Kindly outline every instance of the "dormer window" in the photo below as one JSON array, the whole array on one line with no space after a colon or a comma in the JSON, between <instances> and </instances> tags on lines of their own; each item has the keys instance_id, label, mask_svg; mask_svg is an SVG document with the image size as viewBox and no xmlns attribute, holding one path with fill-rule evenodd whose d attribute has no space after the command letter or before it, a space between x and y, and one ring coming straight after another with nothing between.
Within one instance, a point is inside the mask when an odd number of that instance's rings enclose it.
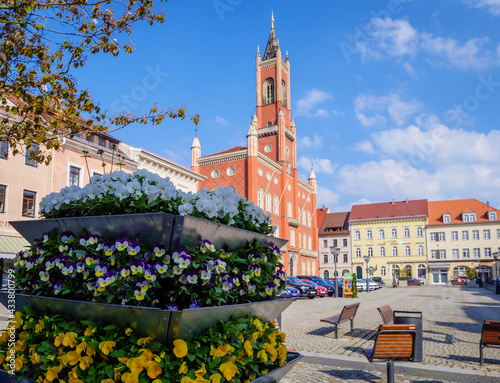
<instances>
[{"instance_id":1,"label":"dormer window","mask_svg":"<svg viewBox=\"0 0 500 383\"><path fill-rule=\"evenodd\" d=\"M488 219L491 221L497 220L497 216L496 211L489 211L488 214Z\"/></svg>"},{"instance_id":2,"label":"dormer window","mask_svg":"<svg viewBox=\"0 0 500 383\"><path fill-rule=\"evenodd\" d=\"M462 213L462 218L463 222L475 222L476 220L476 213L474 212L469 212L465 213L466 212Z\"/></svg>"},{"instance_id":3,"label":"dormer window","mask_svg":"<svg viewBox=\"0 0 500 383\"><path fill-rule=\"evenodd\" d=\"M450 223L451 220L450 215L451 214L443 214L443 223Z\"/></svg>"}]
</instances>

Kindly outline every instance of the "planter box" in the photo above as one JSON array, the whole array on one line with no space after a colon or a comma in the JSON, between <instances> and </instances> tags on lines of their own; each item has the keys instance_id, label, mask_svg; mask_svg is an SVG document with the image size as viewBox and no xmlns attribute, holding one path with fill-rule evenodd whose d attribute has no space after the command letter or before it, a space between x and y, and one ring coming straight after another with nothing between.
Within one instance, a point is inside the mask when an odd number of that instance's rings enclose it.
<instances>
[{"instance_id":1,"label":"planter box","mask_svg":"<svg viewBox=\"0 0 500 383\"><path fill-rule=\"evenodd\" d=\"M39 311L49 310L53 313L66 315L83 320L89 320L113 323L119 318L120 322L125 322L133 329L144 336L150 336L161 342L171 341L178 338L184 339L190 335L198 335L212 327L220 320L227 321L232 316L236 318L254 314L261 319L268 321L273 321L297 298L276 299L278 300L242 304L173 311L152 308L89 302L15 293L16 310L21 311L23 307L27 305ZM8 292L0 292L0 303L7 307Z\"/></svg>"},{"instance_id":2,"label":"planter box","mask_svg":"<svg viewBox=\"0 0 500 383\"><path fill-rule=\"evenodd\" d=\"M161 213L136 214L60 218L53 219L13 221L9 222L31 245L35 239L39 239L55 228L59 232L70 231L76 234L80 234L84 228L91 234L98 234L103 240L115 240L126 237L151 246L161 243L171 251L183 246L193 246L205 239L209 240L218 249L227 244L231 249L244 247L248 241L256 239L263 245L283 247L287 242L287 240L274 237L190 216L183 216Z\"/></svg>"}]
</instances>

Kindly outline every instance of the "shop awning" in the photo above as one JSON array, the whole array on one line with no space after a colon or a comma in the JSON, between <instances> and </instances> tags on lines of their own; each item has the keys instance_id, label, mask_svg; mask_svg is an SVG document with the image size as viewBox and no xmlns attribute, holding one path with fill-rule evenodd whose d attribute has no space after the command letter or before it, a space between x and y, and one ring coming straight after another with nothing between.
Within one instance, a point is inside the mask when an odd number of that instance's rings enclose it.
<instances>
[{"instance_id":1,"label":"shop awning","mask_svg":"<svg viewBox=\"0 0 500 383\"><path fill-rule=\"evenodd\" d=\"M429 263L429 268L433 269L437 268L441 269L450 268L450 264L446 263Z\"/></svg>"},{"instance_id":2,"label":"shop awning","mask_svg":"<svg viewBox=\"0 0 500 383\"><path fill-rule=\"evenodd\" d=\"M0 259L14 259L15 255L26 248L29 244L24 238L11 236L0 235Z\"/></svg>"}]
</instances>

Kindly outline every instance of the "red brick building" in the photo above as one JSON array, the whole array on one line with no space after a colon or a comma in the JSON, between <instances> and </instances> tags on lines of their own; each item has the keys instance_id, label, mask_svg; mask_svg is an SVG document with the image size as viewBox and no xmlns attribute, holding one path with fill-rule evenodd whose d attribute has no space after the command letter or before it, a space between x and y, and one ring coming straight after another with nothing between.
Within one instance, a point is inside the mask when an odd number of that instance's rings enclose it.
<instances>
[{"instance_id":1,"label":"red brick building","mask_svg":"<svg viewBox=\"0 0 500 383\"><path fill-rule=\"evenodd\" d=\"M296 127L291 116L290 79L290 62L287 54L284 60L275 33L273 20L270 34L263 58L257 50L256 63L256 90L257 106L247 136L247 147L239 146L217 153L202 157L199 139L195 136L192 147L192 169L208 178L198 183L198 187L212 189L218 186L233 186L238 193L262 207L264 211L271 214L273 224L277 225L276 236L290 240L283 252L285 268L289 276L302 275L318 275L318 227L315 215L316 199L316 177L312 169L307 183L298 177L296 147L297 142Z\"/></svg>"}]
</instances>

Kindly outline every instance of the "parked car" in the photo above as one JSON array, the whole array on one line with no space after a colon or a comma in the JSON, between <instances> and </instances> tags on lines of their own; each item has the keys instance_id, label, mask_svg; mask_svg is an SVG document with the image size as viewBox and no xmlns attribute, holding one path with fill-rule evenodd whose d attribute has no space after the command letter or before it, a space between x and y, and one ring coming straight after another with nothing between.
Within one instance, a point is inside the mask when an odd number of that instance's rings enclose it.
<instances>
[{"instance_id":1,"label":"parked car","mask_svg":"<svg viewBox=\"0 0 500 383\"><path fill-rule=\"evenodd\" d=\"M370 278L371 279L368 279L370 290L370 291L375 290L381 289L379 288L381 287L379 283L375 281Z\"/></svg>"},{"instance_id":2,"label":"parked car","mask_svg":"<svg viewBox=\"0 0 500 383\"><path fill-rule=\"evenodd\" d=\"M343 295L343 279L342 277L338 277L337 279L338 287L338 292L337 297L342 297ZM327 278L329 279L325 279L325 281L333 286L335 286L335 278Z\"/></svg>"},{"instance_id":3,"label":"parked car","mask_svg":"<svg viewBox=\"0 0 500 383\"><path fill-rule=\"evenodd\" d=\"M8 289L8 283L9 285L8 279L7 277L3 277L2 280L2 284L1 289L4 290L4 289Z\"/></svg>"},{"instance_id":4,"label":"parked car","mask_svg":"<svg viewBox=\"0 0 500 383\"><path fill-rule=\"evenodd\" d=\"M382 277L372 277L371 279L375 282L377 282L380 286L381 287L385 286L384 285L384 283Z\"/></svg>"},{"instance_id":5,"label":"parked car","mask_svg":"<svg viewBox=\"0 0 500 383\"><path fill-rule=\"evenodd\" d=\"M323 297L327 296L328 292L326 288L323 286L319 285L314 282L310 280L302 279L303 282L310 285L315 287L317 291L317 296L322 297Z\"/></svg>"},{"instance_id":6,"label":"parked car","mask_svg":"<svg viewBox=\"0 0 500 383\"><path fill-rule=\"evenodd\" d=\"M297 289L291 286L286 286L286 287L277 297L284 298L301 297L301 292Z\"/></svg>"},{"instance_id":7,"label":"parked car","mask_svg":"<svg viewBox=\"0 0 500 383\"><path fill-rule=\"evenodd\" d=\"M332 296L334 295L334 289L333 285L329 283L324 279L320 277L316 276L298 276L298 278L304 281L304 280L308 280L312 281L318 285L321 286L325 287L327 290L327 295L331 297Z\"/></svg>"},{"instance_id":8,"label":"parked car","mask_svg":"<svg viewBox=\"0 0 500 383\"><path fill-rule=\"evenodd\" d=\"M366 291L367 291L367 285L365 280L361 279L357 279L357 288L359 292Z\"/></svg>"},{"instance_id":9,"label":"parked car","mask_svg":"<svg viewBox=\"0 0 500 383\"><path fill-rule=\"evenodd\" d=\"M305 283L296 277L288 277L287 280L287 285L288 285L295 288L299 290L301 294L301 297L306 297L310 299L312 299L317 296L317 291L316 287L310 285Z\"/></svg>"},{"instance_id":10,"label":"parked car","mask_svg":"<svg viewBox=\"0 0 500 383\"><path fill-rule=\"evenodd\" d=\"M424 281L412 277L408 277L407 280L407 285L417 285L419 286L424 285Z\"/></svg>"}]
</instances>

